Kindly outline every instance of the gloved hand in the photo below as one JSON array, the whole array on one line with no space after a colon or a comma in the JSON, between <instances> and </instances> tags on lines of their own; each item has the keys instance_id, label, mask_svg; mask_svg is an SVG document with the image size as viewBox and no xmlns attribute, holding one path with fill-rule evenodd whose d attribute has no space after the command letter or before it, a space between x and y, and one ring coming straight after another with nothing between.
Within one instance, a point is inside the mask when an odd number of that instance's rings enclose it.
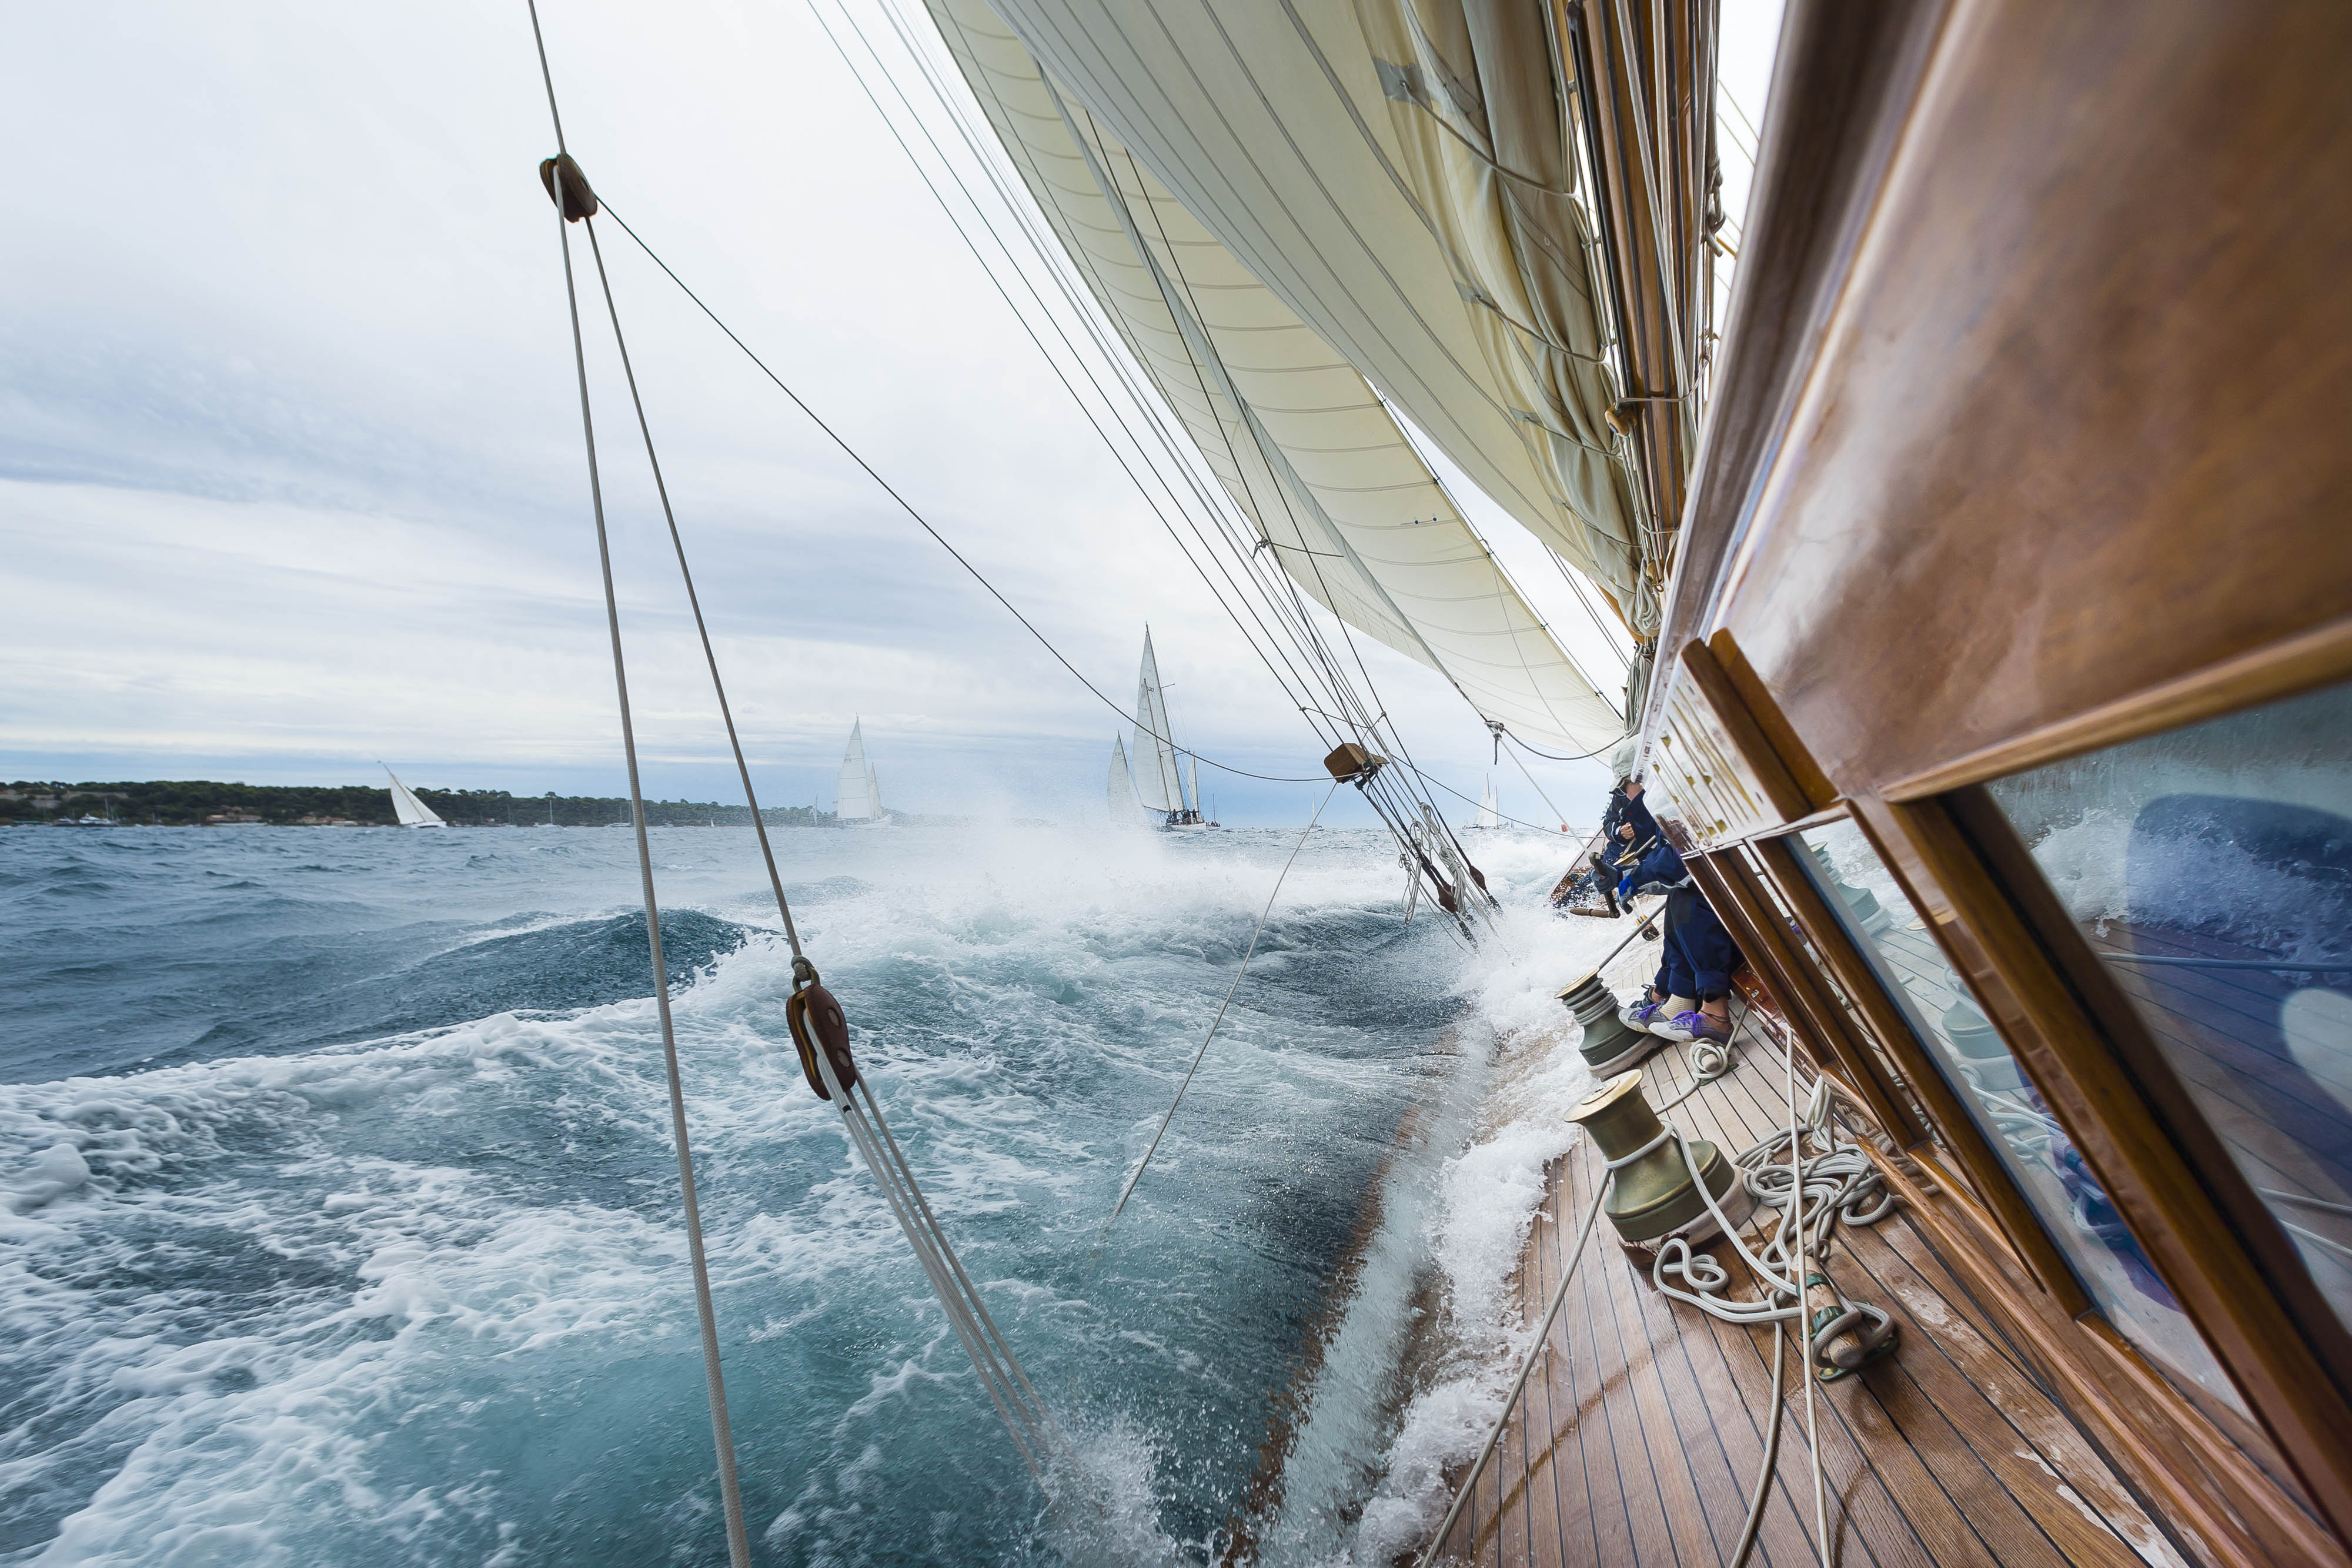
<instances>
[{"instance_id":1,"label":"gloved hand","mask_svg":"<svg viewBox=\"0 0 2352 1568\"><path fill-rule=\"evenodd\" d=\"M1617 896L1621 899L1630 898L1633 892L1633 878L1630 873L1620 879L1616 889Z\"/></svg>"}]
</instances>

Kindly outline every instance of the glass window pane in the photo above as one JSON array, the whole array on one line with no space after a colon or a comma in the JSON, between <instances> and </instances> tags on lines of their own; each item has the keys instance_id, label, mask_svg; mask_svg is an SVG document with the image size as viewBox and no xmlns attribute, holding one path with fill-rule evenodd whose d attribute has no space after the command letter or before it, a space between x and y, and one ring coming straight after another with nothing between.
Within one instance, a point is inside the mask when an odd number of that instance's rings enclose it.
<instances>
[{"instance_id":1,"label":"glass window pane","mask_svg":"<svg viewBox=\"0 0 2352 1568\"><path fill-rule=\"evenodd\" d=\"M1986 1019L1868 841L1853 823L1845 821L1792 835L1804 846L1799 859L1907 1019L2103 1314L2172 1376L2242 1413L2243 1407L2231 1385L1992 1025Z\"/></svg>"},{"instance_id":2,"label":"glass window pane","mask_svg":"<svg viewBox=\"0 0 2352 1568\"><path fill-rule=\"evenodd\" d=\"M2311 1276L2340 1317L2352 1318L2352 687L2338 687L2125 744L2000 781L1990 791L2143 1019L2200 1110L2298 1248Z\"/></svg>"},{"instance_id":3,"label":"glass window pane","mask_svg":"<svg viewBox=\"0 0 2352 1568\"><path fill-rule=\"evenodd\" d=\"M1764 889L1769 906L1822 988L1833 997L1845 1015L1853 1037L1864 1042L1883 1079L1894 1084L1920 1125L1937 1136L1936 1123L1917 1099L1903 1071L1886 1053L1842 983L1822 956L1811 932L1798 919L1763 857L1750 854L1748 860L1757 883Z\"/></svg>"}]
</instances>

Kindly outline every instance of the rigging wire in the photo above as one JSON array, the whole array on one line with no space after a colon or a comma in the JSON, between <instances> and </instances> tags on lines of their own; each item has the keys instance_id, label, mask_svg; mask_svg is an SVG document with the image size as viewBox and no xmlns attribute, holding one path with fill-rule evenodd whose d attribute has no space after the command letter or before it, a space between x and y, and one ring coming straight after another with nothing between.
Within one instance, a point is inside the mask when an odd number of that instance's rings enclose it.
<instances>
[{"instance_id":1,"label":"rigging wire","mask_svg":"<svg viewBox=\"0 0 2352 1568\"><path fill-rule=\"evenodd\" d=\"M1563 832L1567 831L1565 816L1544 790L1518 755L1515 745L1513 751L1515 763L1532 787L1559 820L1559 828ZM1509 739L1508 736L1499 728L1496 731L1498 741Z\"/></svg>"},{"instance_id":2,"label":"rigging wire","mask_svg":"<svg viewBox=\"0 0 2352 1568\"><path fill-rule=\"evenodd\" d=\"M1149 1166L1213 1038L1247 969L1283 882L1340 782L1335 778L1276 879L1234 977L1161 1121L1136 1168L1128 1180L1095 1245L1097 1253Z\"/></svg>"},{"instance_id":3,"label":"rigging wire","mask_svg":"<svg viewBox=\"0 0 2352 1568\"><path fill-rule=\"evenodd\" d=\"M714 1430L719 1454L731 1568L749 1568L750 1562L693 1173L621 640L569 239L569 222L577 215L587 234L672 541L793 956L794 993L817 984L817 974L802 951L757 803L665 484L593 225L596 198L562 145L559 120L559 157L543 171L557 205L599 549L663 1043L675 1141L678 1154ZM1067 1446L965 1272L888 1129L868 1081L854 1077L863 1105L845 1093L828 1049L809 1053L844 1118L845 1128L879 1186L1023 1458L1044 1487L1042 1462ZM541 40L539 49L553 110L553 90ZM574 181L584 211L573 212Z\"/></svg>"},{"instance_id":4,"label":"rigging wire","mask_svg":"<svg viewBox=\"0 0 2352 1568\"><path fill-rule=\"evenodd\" d=\"M743 790L763 862L793 959L802 960L804 956L756 794L691 572L659 461L593 221L584 222L625 381L640 429L660 505Z\"/></svg>"},{"instance_id":5,"label":"rigging wire","mask_svg":"<svg viewBox=\"0 0 2352 1568\"><path fill-rule=\"evenodd\" d=\"M600 195L602 208L658 267L844 454L847 455L1009 612L1080 685L1125 720L1131 716L1081 673L1041 631L876 469L762 361ZM1234 767L1203 755L1192 754L1208 766L1238 776L1273 782L1321 782L1326 776L1269 776Z\"/></svg>"},{"instance_id":6,"label":"rigging wire","mask_svg":"<svg viewBox=\"0 0 2352 1568\"><path fill-rule=\"evenodd\" d=\"M1389 742L1381 743L1379 734L1380 721L1385 717L1384 708L1376 716L1371 706L1356 697L1352 688L1316 629L1303 604L1297 603L1297 583L1285 573L1284 577L1294 605L1296 619L1287 622L1295 637L1300 639L1301 651L1312 667L1320 664L1327 682L1340 699L1339 706L1355 707L1357 717L1348 721L1349 726L1384 749L1394 750L1404 756L1409 764L1410 755L1401 737L1391 725L1389 731ZM870 39L866 35L854 17L845 7L843 13L845 22L858 37L876 64L882 71L886 80L890 82L893 91L910 116L914 117L925 138L964 194L983 225L988 227L992 237L1018 272L1018 265L1013 260L1011 249L1004 242L1002 235L988 222L985 212L979 202L971 194L970 188L953 164L940 148L937 141L922 124L921 119L882 62ZM915 57L926 78L950 116L958 125L964 136L967 147L983 168L989 171L992 180L997 180L1000 197L1017 216L1024 211L1005 191L992 161L980 152L976 139L963 121L949 97L926 65L921 51L914 46L904 28L898 27L901 41ZM1360 788L1374 809L1402 844L1409 844L1412 842L1403 823L1413 814L1404 810L1391 796L1398 781L1382 778L1376 774L1360 781ZM1431 825L1430 832L1449 842L1454 854L1465 867L1469 864L1467 856L1457 841L1454 840L1450 828L1435 811L1433 802L1423 796L1420 801L1424 817ZM878 98L858 71L821 13L817 18L838 54L842 56L845 63L859 79L861 87L878 113L882 111ZM980 259L977 246L963 229L961 216L944 200L937 186L918 162L918 171L933 194L957 226L968 247L972 250L976 259ZM1095 334L1097 346L1114 365L1118 363L1118 356L1110 352L1100 338L1100 329L1096 325L1094 313L1087 310L1072 298L1072 308L1087 325L1090 332ZM1067 282L1062 276L1060 269L1046 259L1045 247L1034 233L1027 228L1024 218L1024 235L1045 265L1049 274L1061 283L1066 294L1069 292ZM1067 108L1061 104L1056 94L1056 105L1074 138L1079 141L1082 154L1092 160L1092 148L1078 133L1074 123L1070 121ZM1341 621L1341 631L1355 659L1359 670L1369 686L1370 683L1370 672L1364 668L1360 653L1355 649L1353 639L1344 621ZM1097 168L1097 185L1103 187L1106 199L1116 199L1125 207L1125 193L1114 187L1103 177L1100 170ZM1167 437L1164 426L1159 423L1158 415L1150 401L1136 393L1130 383L1129 387L1130 394L1136 396L1139 406L1153 411L1151 414L1155 428L1166 442ZM903 136L898 135L895 126L889 124L887 113L883 118L902 148L912 160L912 151ZM1130 238L1143 254L1142 258L1148 267L1153 266L1150 256L1135 233L1130 232ZM1235 553L1247 564L1255 561L1255 546L1244 552L1235 546ZM995 281L1001 297L1004 298L1008 306L1013 305L1010 296L1002 284L992 277L992 280ZM1211 516L1218 521L1223 528L1223 516L1222 509L1210 507ZM1423 860L1422 864L1435 882L1443 883L1435 870ZM1192 355L1197 378L1201 369L1197 356L1192 354L1189 340L1185 340L1188 355ZM1024 319L1023 324L1030 332L1032 339L1043 351L1044 346ZM1492 895L1485 894L1483 879L1479 879L1477 884L1487 904L1493 904ZM1024 272L1024 281L1033 298L1036 298L1034 287L1029 283ZM1058 321L1054 321L1056 331L1062 337L1066 348L1068 344L1066 333L1062 332ZM1240 469L1238 456L1229 451L1229 456L1233 457L1238 473ZM1126 216L1132 232L1133 218L1130 211ZM1278 604L1279 601L1269 595L1269 603ZM1289 503L1286 496L1283 497L1286 509ZM896 16L892 14L893 26L898 26ZM1049 81L1045 86L1050 94L1053 90ZM1264 582L1258 582L1262 591L1265 591ZM1041 298L1038 302L1041 311L1045 308ZM1254 581L1258 581L1253 570L1251 574ZM1329 596L1327 585L1325 592L1327 602ZM1221 418L1218 423L1223 434L1223 422ZM1320 580L1320 566L1315 568ZM1255 440L1258 436L1254 428L1252 434ZM1203 397L1207 395L1204 383L1202 388ZM815 10L814 0L811 0L812 11ZM1173 315L1173 300L1169 305ZM1277 621L1286 619L1277 613ZM1189 476L1189 465L1182 465ZM1095 382L1099 395L1100 384ZM1303 712L1307 711L1305 705L1301 705ZM1464 917L1457 912L1456 920ZM1376 704L1377 691L1372 694ZM1224 437L1230 445L1230 435ZM1093 379L1089 370L1088 374L1090 382ZM1048 318L1052 319L1050 311L1046 311ZM1214 592L1214 583L1209 584ZM1234 617L1238 627L1240 619ZM1066 388L1069 385L1065 378ZM1246 628L1242 628L1246 635ZM1189 295L1189 283L1186 287Z\"/></svg>"},{"instance_id":7,"label":"rigging wire","mask_svg":"<svg viewBox=\"0 0 2352 1568\"><path fill-rule=\"evenodd\" d=\"M663 1056L673 1141L679 1169L686 1228L731 1568L750 1568L751 1557L741 1500L694 1172L639 770L598 464L564 194L563 166L570 164L534 0L527 0L559 146L559 160L550 191L556 202L601 576L605 606Z\"/></svg>"},{"instance_id":8,"label":"rigging wire","mask_svg":"<svg viewBox=\"0 0 2352 1568\"><path fill-rule=\"evenodd\" d=\"M1278 685L1284 685L1286 696L1292 695L1279 674L1273 671L1271 662L1266 660L1265 653L1248 634L1247 628L1241 625L1239 617L1217 591L1215 584L1192 556L1191 550L1178 535L1160 506L1159 501L1128 462L1124 453L1114 441L1072 383L1059 362L1046 348L1036 329L1013 299L998 272L982 254L978 244L965 226L962 217L946 198L894 121L884 109L879 97L834 31L832 25L817 4L817 0L807 0L810 12L826 36L828 42L859 87L877 116L923 182L934 200L957 231L959 235L1004 303L1062 384L1122 469L1136 486L1142 498L1192 566L1232 619L1263 662L1267 664L1270 674L1275 674ZM1137 436L1130 422L1119 413L1117 402L1104 389L1093 368L1070 340L1066 330L1060 321L1045 305L1034 282L1021 267L1011 247L992 222L951 159L942 150L920 114L914 107L896 77L883 61L874 44L854 15L845 5L840 7L843 22L856 37L873 61L882 78L913 121L924 140L971 208L972 212L999 251L1004 256L1008 267L1021 281L1024 287L1061 341L1105 407L1118 423L1147 468L1150 470L1180 513L1184 510L1174 487L1153 462L1148 450ZM1148 401L1141 398L1131 385L1128 385L1124 372L1118 365L1118 359L1100 340L1091 316L1069 298L1068 283L1062 277L1059 269L1053 265L1043 245L1038 242L1034 235L1027 233L1025 222L1024 227L1024 237L1028 240L1034 255L1060 287L1074 312L1079 315L1087 327L1090 334L1095 335L1097 350L1112 366L1115 373L1119 375L1123 386L1138 407L1145 410L1149 417L1150 408ZM951 118L955 120L968 149L989 174L992 182L997 179L997 172L992 163L981 153L970 131L963 126L960 117L956 117L944 91L937 82L931 78L928 64L915 47L894 12L888 12L886 7L886 13L898 32L902 43L908 49L943 107L948 108ZM998 192L1000 198L1018 220L1021 216L1020 208L999 185ZM1171 459L1191 482L1197 492L1199 488L1197 476L1191 475L1188 469L1171 450ZM1165 432L1157 430L1155 420L1155 433L1160 434L1164 445L1166 440ZM1196 535L1198 531L1197 525L1192 525ZM1203 505L1208 504L1202 495ZM1329 744L1329 737L1326 737L1326 744Z\"/></svg>"},{"instance_id":9,"label":"rigging wire","mask_svg":"<svg viewBox=\"0 0 2352 1568\"><path fill-rule=\"evenodd\" d=\"M1285 622L1283 603L1259 575L1255 557L1256 545L1245 549L1237 542L1234 530L1223 507L1219 505L1192 462L1187 461L1169 426L1170 410L1164 406L1165 397L1151 397L1138 383L1138 369L1130 366L1128 356L1114 349L1099 310L1087 304L1065 267L1055 260L1053 249L1038 232L1031 209L1013 194L1011 183L994 158L983 150L982 138L969 121L969 118L923 49L915 42L912 33L895 7L886 5L881 7L901 44L914 62L935 99L955 127L971 160L986 176L1001 205L1013 220L1031 253L1053 281L1068 311L1079 319L1101 361L1109 367L1132 408L1139 413L1171 467L1176 470L1200 507L1223 539L1231 554L1240 562L1245 575L1278 623L1285 624L1285 631L1292 631L1294 643L1297 640L1295 631ZM1033 299L1038 299L1039 307L1058 337L1080 366L1108 407L1116 407L1085 360L1070 342L1066 330L1038 297L1034 284L1014 260L1012 248L988 219L982 204L979 201L951 159L946 155L896 78L882 60L871 39L845 3L841 6L844 21L860 40L902 106L918 127L998 247L1004 254ZM1147 465L1157 477L1206 554L1215 556L1217 552L1202 531L1199 520L1185 509L1174 487L1136 435L1130 423L1122 417L1120 423ZM1203 581L1247 638L1248 632L1209 576L1157 507L1156 502L1152 502L1154 512ZM1232 569L1223 558L1218 556L1218 570L1262 631L1265 631L1271 643L1273 636L1256 605L1242 593L1238 583L1234 580ZM1313 721L1316 709L1297 698L1286 683L1285 691L1308 717L1309 725L1328 747L1338 738ZM826 26L828 38L866 92L879 114L881 106L870 88L866 88L862 76ZM1083 232L1062 209L1051 181L1040 177L1040 183L1061 221L1075 235ZM1292 662L1289 652L1275 642L1276 652L1303 689L1308 684ZM940 204L961 232L962 218L942 198ZM991 84L987 89L1000 112L1010 114ZM1082 246L1069 247L1071 263L1077 266ZM902 136L896 139L913 162L913 154ZM966 235L966 243L978 260L977 247ZM982 83L989 79L985 66L979 67ZM1258 655L1272 667L1261 648ZM1038 341L1034 329L1030 332L1033 342ZM817 16L821 26L825 26L823 16ZM932 187L935 199L940 196L936 187ZM1009 307L1013 304L1008 295L1004 297ZM809 0L813 12L816 0ZM919 173L922 172L919 162L916 163Z\"/></svg>"}]
</instances>

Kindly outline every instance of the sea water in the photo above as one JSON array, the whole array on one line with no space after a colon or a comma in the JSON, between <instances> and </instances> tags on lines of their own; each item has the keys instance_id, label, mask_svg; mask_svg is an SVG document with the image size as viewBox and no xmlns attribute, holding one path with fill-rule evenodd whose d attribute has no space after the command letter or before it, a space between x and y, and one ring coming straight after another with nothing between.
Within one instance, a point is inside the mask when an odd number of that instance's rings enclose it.
<instances>
[{"instance_id":1,"label":"sea water","mask_svg":"<svg viewBox=\"0 0 2352 1568\"><path fill-rule=\"evenodd\" d=\"M1317 831L1289 873L1233 1006L1133 1202L1106 1239L1103 1224L1233 977L1295 834L1094 832L977 826L779 830L776 844L804 942L853 1021L857 1056L946 1231L1070 1444L1093 1503L1077 1520L1029 1477L835 1113L805 1089L784 1028L789 959L748 831L657 829L652 835L683 1073L752 1553L760 1563L1390 1563L1444 1507L1443 1468L1475 1451L1523 1339L1513 1271L1567 1108L1589 1085L1554 990L1620 933L1542 910L1565 852L1535 835L1485 834L1475 849L1506 909L1475 946L1426 910L1406 924L1394 845L1369 831ZM634 851L624 830L39 829L0 830L0 1563L150 1564L718 1564L726 1552Z\"/></svg>"}]
</instances>

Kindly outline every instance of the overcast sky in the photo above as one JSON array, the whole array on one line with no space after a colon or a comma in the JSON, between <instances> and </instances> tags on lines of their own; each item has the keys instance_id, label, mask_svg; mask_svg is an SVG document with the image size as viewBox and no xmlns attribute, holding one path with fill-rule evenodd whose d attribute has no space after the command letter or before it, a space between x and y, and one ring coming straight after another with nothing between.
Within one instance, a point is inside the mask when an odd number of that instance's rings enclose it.
<instances>
[{"instance_id":1,"label":"overcast sky","mask_svg":"<svg viewBox=\"0 0 2352 1568\"><path fill-rule=\"evenodd\" d=\"M553 145L523 4L52 5L0 2L0 143L10 148L0 260L0 778L374 782L380 757L413 784L618 794L622 778L554 218L534 171ZM1078 413L813 22L806 5L549 4L542 10L570 145L611 204L1114 699L1130 700L1143 624L1151 623L1181 742L1268 774L1313 772L1320 749ZM908 810L1098 815L1109 739L1121 727L608 227L604 233L639 374L764 800L826 803L850 721L860 715L888 804ZM739 800L610 349L591 355L647 792ZM1476 716L1432 673L1366 643L1372 675L1423 765L1474 795L1491 763ZM1724 76L1749 115L1760 115L1778 5L1725 0ZM1461 497L1542 610L1563 627L1583 620L1521 533L1474 495ZM1319 792L1202 772L1227 821L1297 822ZM1537 775L1575 821L1598 816L1599 769L1572 764ZM1507 812L1549 817L1507 758L1496 775ZM1745 203L1746 159L1726 148L1734 213ZM1589 636L1576 649L1608 684L1618 674Z\"/></svg>"}]
</instances>

